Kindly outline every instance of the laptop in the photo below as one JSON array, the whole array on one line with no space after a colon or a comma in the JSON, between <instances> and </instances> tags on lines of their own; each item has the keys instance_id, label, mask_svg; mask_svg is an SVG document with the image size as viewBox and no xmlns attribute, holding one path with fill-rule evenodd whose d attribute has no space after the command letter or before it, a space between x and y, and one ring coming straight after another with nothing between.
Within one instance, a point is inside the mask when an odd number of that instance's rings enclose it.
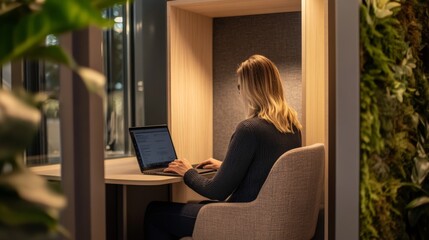
<instances>
[{"instance_id":1,"label":"laptop","mask_svg":"<svg viewBox=\"0 0 429 240\"><path fill-rule=\"evenodd\" d=\"M170 133L166 125L159 125L161 126L156 126L134 127L128 129L132 140L137 159L140 169L143 174L157 175L178 176L178 174L170 172L162 172L167 167L169 163L178 158L177 157ZM206 173L216 171L212 169L196 169L194 164L193 168L199 172L197 173Z\"/></svg>"}]
</instances>

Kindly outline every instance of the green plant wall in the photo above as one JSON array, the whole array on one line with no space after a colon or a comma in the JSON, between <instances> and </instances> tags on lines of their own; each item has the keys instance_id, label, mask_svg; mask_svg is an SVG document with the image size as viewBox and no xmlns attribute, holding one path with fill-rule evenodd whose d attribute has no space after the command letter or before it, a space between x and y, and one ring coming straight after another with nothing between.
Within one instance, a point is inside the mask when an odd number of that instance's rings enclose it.
<instances>
[{"instance_id":1,"label":"green plant wall","mask_svg":"<svg viewBox=\"0 0 429 240\"><path fill-rule=\"evenodd\" d=\"M428 32L429 22L429 1L422 0L391 1L387 0L362 0L360 7L360 110L361 172L360 195L360 239L429 239L429 206L428 181L429 162L426 154L429 150L429 87L428 83L429 69L429 36Z\"/></svg>"}]
</instances>

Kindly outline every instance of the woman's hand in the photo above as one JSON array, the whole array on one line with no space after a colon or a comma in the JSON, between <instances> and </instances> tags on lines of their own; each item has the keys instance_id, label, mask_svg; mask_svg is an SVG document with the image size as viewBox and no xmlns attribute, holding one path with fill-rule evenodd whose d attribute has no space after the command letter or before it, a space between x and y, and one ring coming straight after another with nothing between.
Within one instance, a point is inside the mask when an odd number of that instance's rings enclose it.
<instances>
[{"instance_id":1,"label":"woman's hand","mask_svg":"<svg viewBox=\"0 0 429 240\"><path fill-rule=\"evenodd\" d=\"M180 176L184 176L184 175L188 170L193 168L191 164L185 159L177 159L173 161L172 161L167 168L164 169L164 172L174 172L180 175Z\"/></svg>"},{"instance_id":2,"label":"woman's hand","mask_svg":"<svg viewBox=\"0 0 429 240\"><path fill-rule=\"evenodd\" d=\"M220 167L222 163L222 161L217 160L213 158L210 158L206 160L197 165L196 168L213 169L218 170Z\"/></svg>"}]
</instances>

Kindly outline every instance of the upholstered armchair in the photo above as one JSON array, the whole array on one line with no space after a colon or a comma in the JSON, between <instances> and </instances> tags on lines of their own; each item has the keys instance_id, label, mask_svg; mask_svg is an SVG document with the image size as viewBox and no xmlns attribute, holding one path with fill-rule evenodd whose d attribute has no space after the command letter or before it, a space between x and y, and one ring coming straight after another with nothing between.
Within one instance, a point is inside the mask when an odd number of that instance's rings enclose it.
<instances>
[{"instance_id":1,"label":"upholstered armchair","mask_svg":"<svg viewBox=\"0 0 429 240\"><path fill-rule=\"evenodd\" d=\"M315 232L318 215L323 189L324 158L325 154L323 144L315 144L313 145L294 149L285 153L276 161L258 195L254 201L246 203L216 203L208 204L201 209L198 215L192 237L181 238L183 239L205 240L234 239L269 239L308 240L312 238Z\"/></svg>"}]
</instances>

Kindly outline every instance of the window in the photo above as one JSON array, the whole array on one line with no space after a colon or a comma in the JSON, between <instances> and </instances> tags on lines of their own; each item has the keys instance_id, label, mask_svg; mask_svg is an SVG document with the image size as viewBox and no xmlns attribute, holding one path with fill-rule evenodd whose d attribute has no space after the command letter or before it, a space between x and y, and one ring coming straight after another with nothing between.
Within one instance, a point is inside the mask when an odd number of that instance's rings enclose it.
<instances>
[{"instance_id":1,"label":"window","mask_svg":"<svg viewBox=\"0 0 429 240\"><path fill-rule=\"evenodd\" d=\"M2 89L11 89L12 82L11 73L11 65L9 62L8 64L4 64L0 69L0 78L1 80L0 85Z\"/></svg>"},{"instance_id":2,"label":"window","mask_svg":"<svg viewBox=\"0 0 429 240\"><path fill-rule=\"evenodd\" d=\"M128 152L128 134L127 130L129 125L129 115L130 109L128 88L130 84L130 80L128 68L129 64L128 58L129 54L128 50L128 36L126 27L127 23L126 7L123 5L117 5L107 10L102 14L106 17L114 20L114 27L104 32L103 50L104 54L104 72L107 78L106 90L107 92L107 113L106 130L105 134L106 138L106 154L108 157L121 156Z\"/></svg>"},{"instance_id":3,"label":"window","mask_svg":"<svg viewBox=\"0 0 429 240\"><path fill-rule=\"evenodd\" d=\"M132 109L130 109L130 87L132 84L130 78L129 43L131 37L127 27L129 23L129 6L117 5L103 12L103 15L114 20L114 27L103 32L103 47L104 73L106 77L107 108L105 126L105 154L106 158L117 157L130 154L129 140L127 128L130 124ZM59 115L59 65L47 62L39 62L25 61L24 66L24 86L27 91L33 92L44 91L51 95L51 99L45 105L39 133L37 135L32 146L27 149L26 158L27 165L31 166L57 163L61 162L60 122ZM53 35L48 35L44 44L49 45L59 45L59 39Z\"/></svg>"},{"instance_id":4,"label":"window","mask_svg":"<svg viewBox=\"0 0 429 240\"><path fill-rule=\"evenodd\" d=\"M167 77L166 28L166 1L157 1L135 1L131 4L115 6L103 12L104 16L112 19L115 23L113 28L103 32L103 46L104 73L107 78L106 90L107 102L107 109L105 119L105 157L110 158L131 155L132 149L127 129L131 126L167 124L167 90L166 81ZM33 62L27 61L23 64L24 72L24 87L29 91L47 91L54 97L46 105L39 133L36 137L33 146L27 149L27 165L32 166L46 164L59 163L61 154L59 108L58 94L59 82L59 66L46 62ZM54 36L48 36L45 44L59 44L60 39ZM12 82L11 79L2 82L2 87L23 84L19 81ZM8 73L3 65L2 76L4 80ZM144 27L143 22L146 22L148 27ZM8 67L14 71L14 67Z\"/></svg>"},{"instance_id":5,"label":"window","mask_svg":"<svg viewBox=\"0 0 429 240\"><path fill-rule=\"evenodd\" d=\"M28 165L36 165L60 162L60 132L59 109L58 93L59 91L59 66L60 65L48 62L44 62L24 61L24 87L27 91L34 92L43 91L50 95L50 98L44 106L44 113L42 117L39 130L32 145L26 151ZM57 37L53 35L49 35L45 40L45 45L58 45L59 41Z\"/></svg>"}]
</instances>

